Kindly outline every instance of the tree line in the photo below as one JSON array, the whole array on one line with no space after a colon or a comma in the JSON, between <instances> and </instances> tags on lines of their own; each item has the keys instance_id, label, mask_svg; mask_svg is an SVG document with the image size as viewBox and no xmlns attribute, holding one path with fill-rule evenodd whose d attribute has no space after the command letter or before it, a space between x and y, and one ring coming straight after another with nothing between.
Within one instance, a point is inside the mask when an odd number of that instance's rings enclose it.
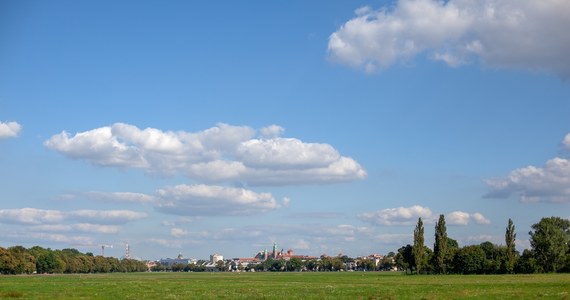
<instances>
[{"instance_id":1,"label":"tree line","mask_svg":"<svg viewBox=\"0 0 570 300\"><path fill-rule=\"evenodd\" d=\"M66 273L100 273L123 272L142 272L148 269L144 262L132 259L119 259L111 257L95 256L91 253L84 254L75 249L71 249L53 250L49 248L46 249L39 246L35 246L29 249L21 246L7 247L7 249L0 247L0 274L33 274L37 273L41 274Z\"/></svg>"},{"instance_id":2,"label":"tree line","mask_svg":"<svg viewBox=\"0 0 570 300\"><path fill-rule=\"evenodd\" d=\"M516 235L513 221L509 218L505 232L505 245L497 245L488 241L480 244L459 247L457 241L447 235L444 215L440 215L435 225L435 239L433 250L425 245L423 220L419 218L414 231L413 245L402 246L396 253L390 252L378 262L365 258L354 259L344 255L333 257L323 255L319 258L307 260L293 258L289 260L275 259L268 259L258 264L243 265L230 261L217 261L216 271L334 271L347 270L365 271L392 270L396 267L409 273L424 274L497 274L570 272L570 221L557 217L542 218L538 223L532 225L529 233L531 249L525 249L522 254L515 250ZM37 246L27 249L21 246L14 246L7 249L0 247L0 274L73 273L148 272L146 263L132 259L119 259L111 257L95 256L89 252L84 254L75 249L52 250ZM196 264L167 266L155 265L150 271L160 271L199 272L206 271L205 261L200 261Z\"/></svg>"},{"instance_id":3,"label":"tree line","mask_svg":"<svg viewBox=\"0 0 570 300\"><path fill-rule=\"evenodd\" d=\"M515 248L516 235L513 221L509 218L505 232L505 245L496 245L488 241L477 245L459 247L457 241L447 236L444 214L440 216L435 225L435 241L433 250L424 245L424 231L423 220L419 218L414 231L414 240L413 245L407 245L400 248L395 258L397 266L407 272L419 274L498 274L570 272L570 221L557 217L542 218L538 223L532 225L529 233L531 249L525 249L521 255Z\"/></svg>"}]
</instances>

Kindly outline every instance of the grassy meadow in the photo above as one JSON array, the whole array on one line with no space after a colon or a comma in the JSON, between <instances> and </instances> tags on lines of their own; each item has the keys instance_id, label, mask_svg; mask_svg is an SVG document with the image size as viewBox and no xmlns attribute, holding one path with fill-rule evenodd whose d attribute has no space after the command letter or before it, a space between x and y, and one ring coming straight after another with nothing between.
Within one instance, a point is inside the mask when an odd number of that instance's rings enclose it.
<instances>
[{"instance_id":1,"label":"grassy meadow","mask_svg":"<svg viewBox=\"0 0 570 300\"><path fill-rule=\"evenodd\" d=\"M151 273L52 275L0 276L0 298L39 299L191 299L195 298L216 299L344 299L461 299L465 298L494 299L570 299L570 274L508 275L475 275L417 276L380 272L335 272L333 273Z\"/></svg>"}]
</instances>

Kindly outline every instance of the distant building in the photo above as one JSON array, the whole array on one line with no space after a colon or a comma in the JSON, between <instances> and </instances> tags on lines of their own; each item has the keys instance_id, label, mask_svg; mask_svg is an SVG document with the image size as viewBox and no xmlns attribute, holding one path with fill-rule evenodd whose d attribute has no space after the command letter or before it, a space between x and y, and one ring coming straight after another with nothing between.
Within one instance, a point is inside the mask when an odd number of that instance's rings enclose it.
<instances>
[{"instance_id":1,"label":"distant building","mask_svg":"<svg viewBox=\"0 0 570 300\"><path fill-rule=\"evenodd\" d=\"M160 265L168 267L172 267L174 265L186 265L194 263L198 262L197 261L196 259L187 258L183 258L183 257L180 253L177 258L172 258L160 259L158 262Z\"/></svg>"},{"instance_id":2,"label":"distant building","mask_svg":"<svg viewBox=\"0 0 570 300\"><path fill-rule=\"evenodd\" d=\"M202 265L207 269L205 270L214 271L218 270L218 262L224 262L224 259L222 255L215 253L217 254L214 254L210 255L210 261Z\"/></svg>"},{"instance_id":3,"label":"distant building","mask_svg":"<svg viewBox=\"0 0 570 300\"><path fill-rule=\"evenodd\" d=\"M223 259L224 259L222 255L217 254L214 254L210 255L210 263L215 265L218 261L223 261Z\"/></svg>"},{"instance_id":4,"label":"distant building","mask_svg":"<svg viewBox=\"0 0 570 300\"><path fill-rule=\"evenodd\" d=\"M318 259L318 257L305 255L295 255L293 250L289 249L285 252L283 248L280 252L277 249L277 244L278 243L274 242L273 247L273 249L270 256L266 248L264 251L260 251L256 254L254 258L260 261L264 261L268 259L268 258L277 259L289 260L292 258L296 258L300 259L304 261L314 259Z\"/></svg>"},{"instance_id":5,"label":"distant building","mask_svg":"<svg viewBox=\"0 0 570 300\"><path fill-rule=\"evenodd\" d=\"M249 267L255 266L261 263L261 260L256 258L233 258L232 261L232 265L235 266L235 270L243 270Z\"/></svg>"},{"instance_id":6,"label":"distant building","mask_svg":"<svg viewBox=\"0 0 570 300\"><path fill-rule=\"evenodd\" d=\"M378 268L378 264L383 260L384 256L379 254L372 254L368 256L368 259L372 260L376 268L377 266Z\"/></svg>"}]
</instances>

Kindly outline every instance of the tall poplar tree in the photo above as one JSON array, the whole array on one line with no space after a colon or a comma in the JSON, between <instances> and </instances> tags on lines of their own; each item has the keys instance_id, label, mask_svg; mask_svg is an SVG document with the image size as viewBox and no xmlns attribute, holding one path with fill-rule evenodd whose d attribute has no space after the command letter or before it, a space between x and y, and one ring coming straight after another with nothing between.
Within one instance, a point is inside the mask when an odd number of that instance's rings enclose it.
<instances>
[{"instance_id":1,"label":"tall poplar tree","mask_svg":"<svg viewBox=\"0 0 570 300\"><path fill-rule=\"evenodd\" d=\"M507 273L513 273L514 269L515 261L515 240L516 238L515 227L512 220L509 217L508 224L506 230L505 236L506 250L506 255L507 259L506 264L506 269Z\"/></svg>"},{"instance_id":2,"label":"tall poplar tree","mask_svg":"<svg viewBox=\"0 0 570 300\"><path fill-rule=\"evenodd\" d=\"M425 264L426 256L424 246L424 228L423 223L421 217L418 220L416 227L414 231L414 243L412 251L413 251L414 263L417 274L419 275Z\"/></svg>"},{"instance_id":3,"label":"tall poplar tree","mask_svg":"<svg viewBox=\"0 0 570 300\"><path fill-rule=\"evenodd\" d=\"M435 233L434 256L434 268L437 273L442 274L446 273L446 259L448 240L446 229L444 214L440 214L438 222L435 225Z\"/></svg>"}]
</instances>

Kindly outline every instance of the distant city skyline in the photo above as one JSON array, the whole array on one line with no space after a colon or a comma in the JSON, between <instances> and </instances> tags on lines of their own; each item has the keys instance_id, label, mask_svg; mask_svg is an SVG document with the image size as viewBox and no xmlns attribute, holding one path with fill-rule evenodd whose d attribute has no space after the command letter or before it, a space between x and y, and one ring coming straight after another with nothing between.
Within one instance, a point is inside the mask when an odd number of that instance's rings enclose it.
<instances>
[{"instance_id":1,"label":"distant city skyline","mask_svg":"<svg viewBox=\"0 0 570 300\"><path fill-rule=\"evenodd\" d=\"M0 246L72 248L97 254L105 244L105 255L121 257L128 242L133 257L150 260L182 253L189 257L207 257L214 252L245 258L276 241L300 253L313 256L344 254L354 257L376 253L385 254L411 242L418 216L424 220L426 245L432 247L436 217L445 214L449 236L463 246L488 241L502 245L509 217L516 227L518 250L529 248L529 227L545 216L570 217L570 55L570 39L565 29L570 27L570 2L562 0L543 2L527 0L440 1L430 0L365 1L209 2L72 1L4 0L0 8Z\"/></svg>"}]
</instances>

